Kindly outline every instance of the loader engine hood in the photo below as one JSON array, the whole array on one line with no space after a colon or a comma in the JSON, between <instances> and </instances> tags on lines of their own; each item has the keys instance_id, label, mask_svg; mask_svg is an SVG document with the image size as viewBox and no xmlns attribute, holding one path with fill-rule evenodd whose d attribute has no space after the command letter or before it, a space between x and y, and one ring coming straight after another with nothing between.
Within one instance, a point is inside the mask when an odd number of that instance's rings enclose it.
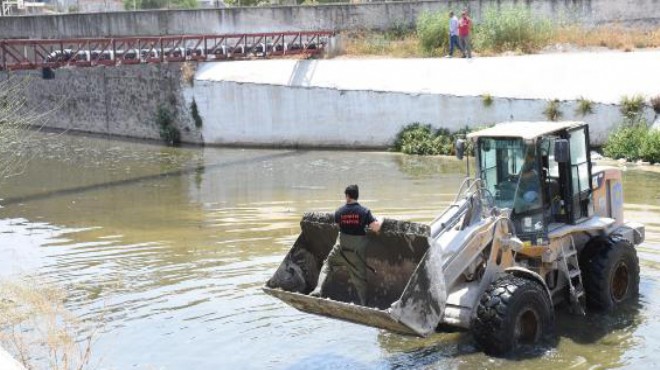
<instances>
[{"instance_id":1,"label":"loader engine hood","mask_svg":"<svg viewBox=\"0 0 660 370\"><path fill-rule=\"evenodd\" d=\"M311 213L304 214L301 224L301 233L275 273L267 282L263 290L267 293L302 311L382 328L402 333L424 336L434 332L442 317L446 299L446 292L440 251L429 248L430 226L413 222L384 219L380 233L367 235L368 240L366 261L368 268L367 274L368 296L366 305L356 305L357 296L348 279L348 272L340 269L334 272L325 286L324 293L328 298L317 298L306 295L315 288L321 266L333 247L339 232L332 213Z\"/></svg>"}]
</instances>

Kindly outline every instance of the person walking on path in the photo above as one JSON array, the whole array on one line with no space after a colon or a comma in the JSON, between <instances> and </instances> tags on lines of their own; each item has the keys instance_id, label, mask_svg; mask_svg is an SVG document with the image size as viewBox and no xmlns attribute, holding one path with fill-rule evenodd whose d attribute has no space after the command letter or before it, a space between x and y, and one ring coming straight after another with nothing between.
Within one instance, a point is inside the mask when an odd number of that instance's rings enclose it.
<instances>
[{"instance_id":1,"label":"person walking on path","mask_svg":"<svg viewBox=\"0 0 660 370\"><path fill-rule=\"evenodd\" d=\"M356 290L360 304L364 306L367 302L367 277L366 251L367 243L366 232L367 228L374 232L379 233L381 225L368 208L362 206L357 202L359 195L359 189L357 185L349 185L345 190L346 204L335 211L335 221L339 226L340 231L336 241L321 269L316 287L309 296L321 297L323 293L323 286L329 274L333 273L338 267L346 267L349 273L349 280Z\"/></svg>"},{"instance_id":2,"label":"person walking on path","mask_svg":"<svg viewBox=\"0 0 660 370\"><path fill-rule=\"evenodd\" d=\"M449 53L446 57L453 57L454 47L456 47L462 50L459 44L459 40L458 31L459 21L452 10L449 14L449 38L450 40Z\"/></svg>"},{"instance_id":3,"label":"person walking on path","mask_svg":"<svg viewBox=\"0 0 660 370\"><path fill-rule=\"evenodd\" d=\"M463 10L461 18L458 25L458 31L460 46L462 52L464 57L471 58L471 44L470 39L472 22L467 13L467 10Z\"/></svg>"}]
</instances>

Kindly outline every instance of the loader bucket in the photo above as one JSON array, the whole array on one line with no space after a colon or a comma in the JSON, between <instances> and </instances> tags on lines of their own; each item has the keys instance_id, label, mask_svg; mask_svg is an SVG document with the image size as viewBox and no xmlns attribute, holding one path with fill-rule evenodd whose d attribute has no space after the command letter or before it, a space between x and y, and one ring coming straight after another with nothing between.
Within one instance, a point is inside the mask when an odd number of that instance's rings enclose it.
<instances>
[{"instance_id":1,"label":"loader bucket","mask_svg":"<svg viewBox=\"0 0 660 370\"><path fill-rule=\"evenodd\" d=\"M332 214L318 213L306 213L301 222L301 233L279 267L263 289L267 293L302 311L408 334L426 336L434 331L442 317L446 295L440 254L430 250L428 239L430 230L427 225L389 219L384 220L379 234L367 234L368 243L366 256L368 295L366 305L357 305L358 297L348 278L348 272L341 269L335 270L324 286L324 299L306 295L315 288L321 267L336 241L339 231Z\"/></svg>"}]
</instances>

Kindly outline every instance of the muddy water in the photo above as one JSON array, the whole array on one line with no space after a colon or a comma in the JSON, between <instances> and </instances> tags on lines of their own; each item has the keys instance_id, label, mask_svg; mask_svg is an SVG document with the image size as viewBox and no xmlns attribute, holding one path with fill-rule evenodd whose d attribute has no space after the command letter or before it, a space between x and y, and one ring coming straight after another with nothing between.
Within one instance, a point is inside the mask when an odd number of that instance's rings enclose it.
<instances>
[{"instance_id":1,"label":"muddy water","mask_svg":"<svg viewBox=\"0 0 660 370\"><path fill-rule=\"evenodd\" d=\"M68 307L87 320L104 322L103 331L93 353L101 368L128 369L271 369L508 368L567 368L584 369L645 366L660 362L660 226L660 174L626 171L627 217L647 223L647 242L638 249L642 265L641 301L614 315L590 315L585 319L559 314L560 344L534 358L514 361L489 358L477 351L469 335L463 333L439 334L427 339L409 338L374 329L299 313L261 292L259 288L272 274L297 235L299 218L306 209L331 211L342 201L342 188L349 183L360 183L363 201L376 215L429 222L451 199L462 177L462 164L452 159L418 158L382 153L173 148L98 139L43 134L30 151L33 158L20 176L12 178L0 188L3 207L0 211L0 275L34 274L69 291Z\"/></svg>"}]
</instances>

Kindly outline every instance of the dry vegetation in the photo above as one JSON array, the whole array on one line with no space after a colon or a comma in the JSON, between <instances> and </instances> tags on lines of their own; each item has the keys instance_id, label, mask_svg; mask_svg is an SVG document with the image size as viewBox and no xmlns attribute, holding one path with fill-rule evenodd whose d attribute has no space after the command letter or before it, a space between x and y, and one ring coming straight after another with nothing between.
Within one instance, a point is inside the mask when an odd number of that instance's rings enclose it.
<instances>
[{"instance_id":1,"label":"dry vegetation","mask_svg":"<svg viewBox=\"0 0 660 370\"><path fill-rule=\"evenodd\" d=\"M88 328L64 307L65 293L33 278L23 278L19 280L6 280L0 283L0 345L14 355L16 359L28 369L79 370L89 368L91 351L96 331Z\"/></svg>"},{"instance_id":2,"label":"dry vegetation","mask_svg":"<svg viewBox=\"0 0 660 370\"><path fill-rule=\"evenodd\" d=\"M628 51L635 49L660 47L660 28L649 29L628 28L621 26L603 26L592 28L586 28L575 26L566 26L557 29L552 39L552 43L566 43L582 47L591 47L595 46Z\"/></svg>"},{"instance_id":3,"label":"dry vegetation","mask_svg":"<svg viewBox=\"0 0 660 370\"><path fill-rule=\"evenodd\" d=\"M28 160L26 148L29 144L31 137L30 128L39 128L51 112L40 113L28 108L25 99L25 91L30 83L30 78L12 78L0 82L0 182L7 177L15 176L21 173Z\"/></svg>"},{"instance_id":4,"label":"dry vegetation","mask_svg":"<svg viewBox=\"0 0 660 370\"><path fill-rule=\"evenodd\" d=\"M182 80L186 83L191 86L193 86L194 82L194 77L196 69L196 65L191 62L185 62L181 64L181 72Z\"/></svg>"},{"instance_id":5,"label":"dry vegetation","mask_svg":"<svg viewBox=\"0 0 660 370\"><path fill-rule=\"evenodd\" d=\"M26 278L13 280L0 280L0 345L9 352L27 369L78 370L88 368L94 331L84 330L83 326L64 306L65 296L63 292L33 279ZM0 82L0 185L7 177L20 175L30 158L28 149L35 127L40 127L52 111L38 113L26 105L25 92L30 83L29 78L11 78Z\"/></svg>"},{"instance_id":6,"label":"dry vegetation","mask_svg":"<svg viewBox=\"0 0 660 370\"><path fill-rule=\"evenodd\" d=\"M537 19L529 18L525 12L512 13L507 17L502 17L488 23L492 29L484 33L486 24L475 26L473 41L473 52L482 56L489 56L512 52L519 54L537 53L552 45L572 45L578 48L602 47L615 50L630 51L637 49L660 47L660 28L629 28L621 26L603 26L587 28L574 25L564 26L554 26ZM382 33L366 31L344 35L344 56L363 56L365 55L408 58L417 57L439 57L447 54L446 30L439 23L448 21L443 13L421 17L416 29L405 29L397 28L396 32L386 32ZM521 28L526 30L521 40Z\"/></svg>"},{"instance_id":7,"label":"dry vegetation","mask_svg":"<svg viewBox=\"0 0 660 370\"><path fill-rule=\"evenodd\" d=\"M362 56L366 55L396 57L400 58L421 56L418 38L413 34L408 34L401 37L387 37L386 35L370 32L359 32L355 33L347 34L343 46L343 55L349 55Z\"/></svg>"}]
</instances>

